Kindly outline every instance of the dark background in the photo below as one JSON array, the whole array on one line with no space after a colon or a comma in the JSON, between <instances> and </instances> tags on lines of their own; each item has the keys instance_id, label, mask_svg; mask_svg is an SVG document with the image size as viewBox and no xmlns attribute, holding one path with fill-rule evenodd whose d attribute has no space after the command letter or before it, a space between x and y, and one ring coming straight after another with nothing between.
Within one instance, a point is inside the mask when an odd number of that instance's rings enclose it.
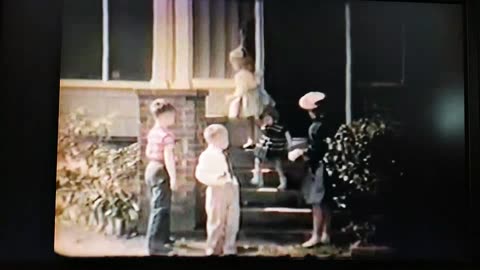
<instances>
[{"instance_id":1,"label":"dark background","mask_svg":"<svg viewBox=\"0 0 480 270\"><path fill-rule=\"evenodd\" d=\"M2 81L6 106L2 106L4 144L2 168L4 173L2 180L3 185L0 239L0 258L5 260L46 262L54 258L53 247L55 175L55 154L58 113L58 83L60 72L61 14L63 1L10 0L3 2L2 63L5 68ZM434 258L443 260L472 255L477 243L474 232L478 230L476 216L479 211L477 198L471 208L467 206L465 192L467 182L463 177L463 162L461 153L464 149L462 135L450 136L452 132L433 132L437 117L444 119L449 118L435 113L434 104L442 104L439 99L451 90L456 97L459 91L446 86L442 91L419 85L417 89L398 93L398 110L413 128L403 128L412 139L405 154L405 158L419 161L410 163L411 176L404 185L399 185L393 212L397 214L396 241L406 256L427 259ZM475 16L469 16L469 73L468 128L470 136L479 135L478 116L478 37L478 22ZM478 179L479 150L477 141L473 140L467 143L471 158L470 179ZM452 18L459 15L448 15L449 11L435 13L426 8L404 18L408 21L425 20L431 16L444 16ZM417 38L431 40L428 34L442 29L438 26L429 30L416 24L414 28L424 29L416 34ZM295 21L290 17L294 14L276 6L279 14L286 14L281 24L286 24L285 29ZM303 41L285 38L277 39L275 43L299 47ZM286 81L283 87L292 95L300 96L304 88L291 88ZM470 1L469 15L479 14L478 1ZM464 253L466 235L470 236L472 253ZM304 66L311 65L313 61L309 57L296 61ZM276 11L267 11L269 0L265 6L267 20L272 20ZM478 183L471 181L472 194L478 193ZM284 70L293 70L288 61L281 61ZM420 58L430 53L424 48L415 55ZM291 54L284 46L284 50L277 50L278 55L283 56ZM276 98L281 93L270 86ZM312 81L312 77L304 76L303 80ZM463 224L467 219L472 222L470 226ZM267 54L267 67L271 68L270 61ZM296 119L299 114L292 114L290 119ZM425 46L436 46L431 42L427 42ZM418 13L423 14L421 18L413 16ZM320 90L330 88L322 84ZM301 126L308 124L306 118ZM306 0L298 1L308 5ZM299 80L290 75L291 80ZM303 9L306 14L313 13ZM454 134L461 128L456 127ZM274 49L268 49L271 55ZM437 33L437 38L444 35ZM277 75L277 80L284 80ZM291 100L296 105L297 100Z\"/></svg>"},{"instance_id":2,"label":"dark background","mask_svg":"<svg viewBox=\"0 0 480 270\"><path fill-rule=\"evenodd\" d=\"M390 209L386 209L393 217L390 237L396 247L402 248L402 254L408 257L459 258L467 251L468 216L464 214L469 201L465 170L465 116L462 5L451 4L372 2L351 3L352 71L352 103L353 119L381 114L391 124L396 136L392 144L384 146L395 153L406 176L392 183L395 199L389 202ZM305 137L310 122L306 112L298 108L298 98L310 91L321 91L326 93L327 128L335 130L345 121L345 9L343 1L302 1L302 5L293 6L287 1L266 1L265 6L265 39L266 65L265 70L266 88L277 102L281 115L294 136ZM389 86L375 86L375 82L389 83Z\"/></svg>"}]
</instances>

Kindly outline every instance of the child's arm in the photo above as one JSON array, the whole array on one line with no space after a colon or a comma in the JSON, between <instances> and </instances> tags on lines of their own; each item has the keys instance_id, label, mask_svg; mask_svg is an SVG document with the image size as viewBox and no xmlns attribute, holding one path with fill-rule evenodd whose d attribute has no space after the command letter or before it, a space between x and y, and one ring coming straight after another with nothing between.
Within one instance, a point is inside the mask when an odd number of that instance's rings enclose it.
<instances>
[{"instance_id":1,"label":"child's arm","mask_svg":"<svg viewBox=\"0 0 480 270\"><path fill-rule=\"evenodd\" d=\"M177 188L176 169L175 159L174 148L174 144L169 144L165 146L164 151L164 157L166 169L168 174L170 178L170 185L172 190L174 190Z\"/></svg>"},{"instance_id":2,"label":"child's arm","mask_svg":"<svg viewBox=\"0 0 480 270\"><path fill-rule=\"evenodd\" d=\"M255 73L255 78L258 85L260 85L262 81L264 75L262 71L261 70L257 70Z\"/></svg>"},{"instance_id":3,"label":"child's arm","mask_svg":"<svg viewBox=\"0 0 480 270\"><path fill-rule=\"evenodd\" d=\"M292 146L292 138L288 130L287 132L286 130L285 135L287 142L287 149L288 147L289 151Z\"/></svg>"},{"instance_id":4,"label":"child's arm","mask_svg":"<svg viewBox=\"0 0 480 270\"><path fill-rule=\"evenodd\" d=\"M198 164L195 171L195 176L199 182L205 185L210 186L217 186L225 184L227 177L227 173L222 166L225 162L220 155L205 154L201 154L199 158Z\"/></svg>"}]
</instances>

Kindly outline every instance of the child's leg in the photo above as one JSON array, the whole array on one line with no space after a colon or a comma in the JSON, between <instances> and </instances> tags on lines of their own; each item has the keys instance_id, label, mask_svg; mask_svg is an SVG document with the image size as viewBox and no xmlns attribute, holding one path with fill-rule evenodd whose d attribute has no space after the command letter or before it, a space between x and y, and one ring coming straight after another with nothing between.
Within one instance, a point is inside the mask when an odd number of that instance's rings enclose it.
<instances>
[{"instance_id":1,"label":"child's leg","mask_svg":"<svg viewBox=\"0 0 480 270\"><path fill-rule=\"evenodd\" d=\"M251 181L252 184L261 187L263 187L264 183L263 182L263 175L261 171L261 161L260 159L256 157L254 161L254 168L253 177Z\"/></svg>"},{"instance_id":2,"label":"child's leg","mask_svg":"<svg viewBox=\"0 0 480 270\"><path fill-rule=\"evenodd\" d=\"M224 241L223 251L224 255L232 255L237 253L236 244L237 235L239 230L240 216L239 193L239 189L238 185L229 185L228 190L229 190L228 195L228 206L226 214L225 243Z\"/></svg>"},{"instance_id":3,"label":"child's leg","mask_svg":"<svg viewBox=\"0 0 480 270\"><path fill-rule=\"evenodd\" d=\"M240 113L241 105L241 97L240 97L233 99L229 105L229 109L228 116L230 118L238 118Z\"/></svg>"},{"instance_id":4,"label":"child's leg","mask_svg":"<svg viewBox=\"0 0 480 270\"><path fill-rule=\"evenodd\" d=\"M259 136L257 134L260 132L255 117L248 117L247 120L247 124L250 130L248 130L247 139L243 146L241 146L245 149L253 148L255 145L256 138Z\"/></svg>"},{"instance_id":5,"label":"child's leg","mask_svg":"<svg viewBox=\"0 0 480 270\"><path fill-rule=\"evenodd\" d=\"M223 187L208 187L206 193L206 202L207 224L206 223L207 230L206 255L220 255L222 251L225 226L225 218L226 214L225 197Z\"/></svg>"},{"instance_id":6,"label":"child's leg","mask_svg":"<svg viewBox=\"0 0 480 270\"><path fill-rule=\"evenodd\" d=\"M282 190L286 189L287 185L287 179L284 173L282 162L282 160L281 159L277 159L273 162L275 162L275 168L279 176L280 186L279 184L278 189Z\"/></svg>"},{"instance_id":7,"label":"child's leg","mask_svg":"<svg viewBox=\"0 0 480 270\"><path fill-rule=\"evenodd\" d=\"M171 193L168 181L164 181L158 185L152 187L152 193L150 214L147 232L147 236L148 250L151 255L158 253L168 252L169 251L164 245L169 241L170 231L170 205Z\"/></svg>"}]
</instances>

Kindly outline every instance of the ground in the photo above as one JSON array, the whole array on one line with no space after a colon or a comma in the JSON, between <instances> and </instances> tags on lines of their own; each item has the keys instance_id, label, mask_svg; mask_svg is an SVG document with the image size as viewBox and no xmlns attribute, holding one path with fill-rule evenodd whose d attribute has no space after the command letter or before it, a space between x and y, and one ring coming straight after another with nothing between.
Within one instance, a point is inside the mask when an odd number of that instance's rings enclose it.
<instances>
[{"instance_id":1,"label":"ground","mask_svg":"<svg viewBox=\"0 0 480 270\"><path fill-rule=\"evenodd\" d=\"M82 228L68 225L57 224L55 231L55 252L64 256L81 257L128 256L135 257L147 256L143 236L134 237L129 239L103 235L98 233L88 231ZM313 249L304 249L297 245L293 244L277 244L273 241L266 241L259 239L247 239L238 242L238 247L239 255L244 256L282 256L303 257L307 255L311 255L323 258L350 258L348 253L332 246L325 246ZM174 250L174 255L183 256L204 256L204 239L186 239L182 238L177 241Z\"/></svg>"}]
</instances>

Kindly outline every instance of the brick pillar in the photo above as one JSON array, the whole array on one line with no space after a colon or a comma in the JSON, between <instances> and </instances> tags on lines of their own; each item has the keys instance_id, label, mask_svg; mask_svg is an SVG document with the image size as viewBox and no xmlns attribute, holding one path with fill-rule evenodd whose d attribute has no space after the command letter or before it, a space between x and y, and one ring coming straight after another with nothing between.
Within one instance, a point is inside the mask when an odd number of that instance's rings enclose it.
<instances>
[{"instance_id":1,"label":"brick pillar","mask_svg":"<svg viewBox=\"0 0 480 270\"><path fill-rule=\"evenodd\" d=\"M153 123L153 119L150 114L149 109L149 105L155 98L163 98L174 105L177 110L177 114L176 123L172 130L177 138L175 151L177 162L177 180L179 184L179 190L173 193L172 201L171 228L173 232L178 231L190 231L196 228L198 215L196 201L197 194L196 181L194 177L194 169L196 165L197 158L203 148L203 140L201 135L205 126L205 99L209 91L197 90L137 90L139 105L140 131L139 141L141 146L142 158L145 167L147 161L145 157L146 140L146 136ZM145 232L148 219L149 207L149 192L143 183L142 194L142 201L141 222L139 230L141 234ZM143 180L144 166L140 173Z\"/></svg>"}]
</instances>

